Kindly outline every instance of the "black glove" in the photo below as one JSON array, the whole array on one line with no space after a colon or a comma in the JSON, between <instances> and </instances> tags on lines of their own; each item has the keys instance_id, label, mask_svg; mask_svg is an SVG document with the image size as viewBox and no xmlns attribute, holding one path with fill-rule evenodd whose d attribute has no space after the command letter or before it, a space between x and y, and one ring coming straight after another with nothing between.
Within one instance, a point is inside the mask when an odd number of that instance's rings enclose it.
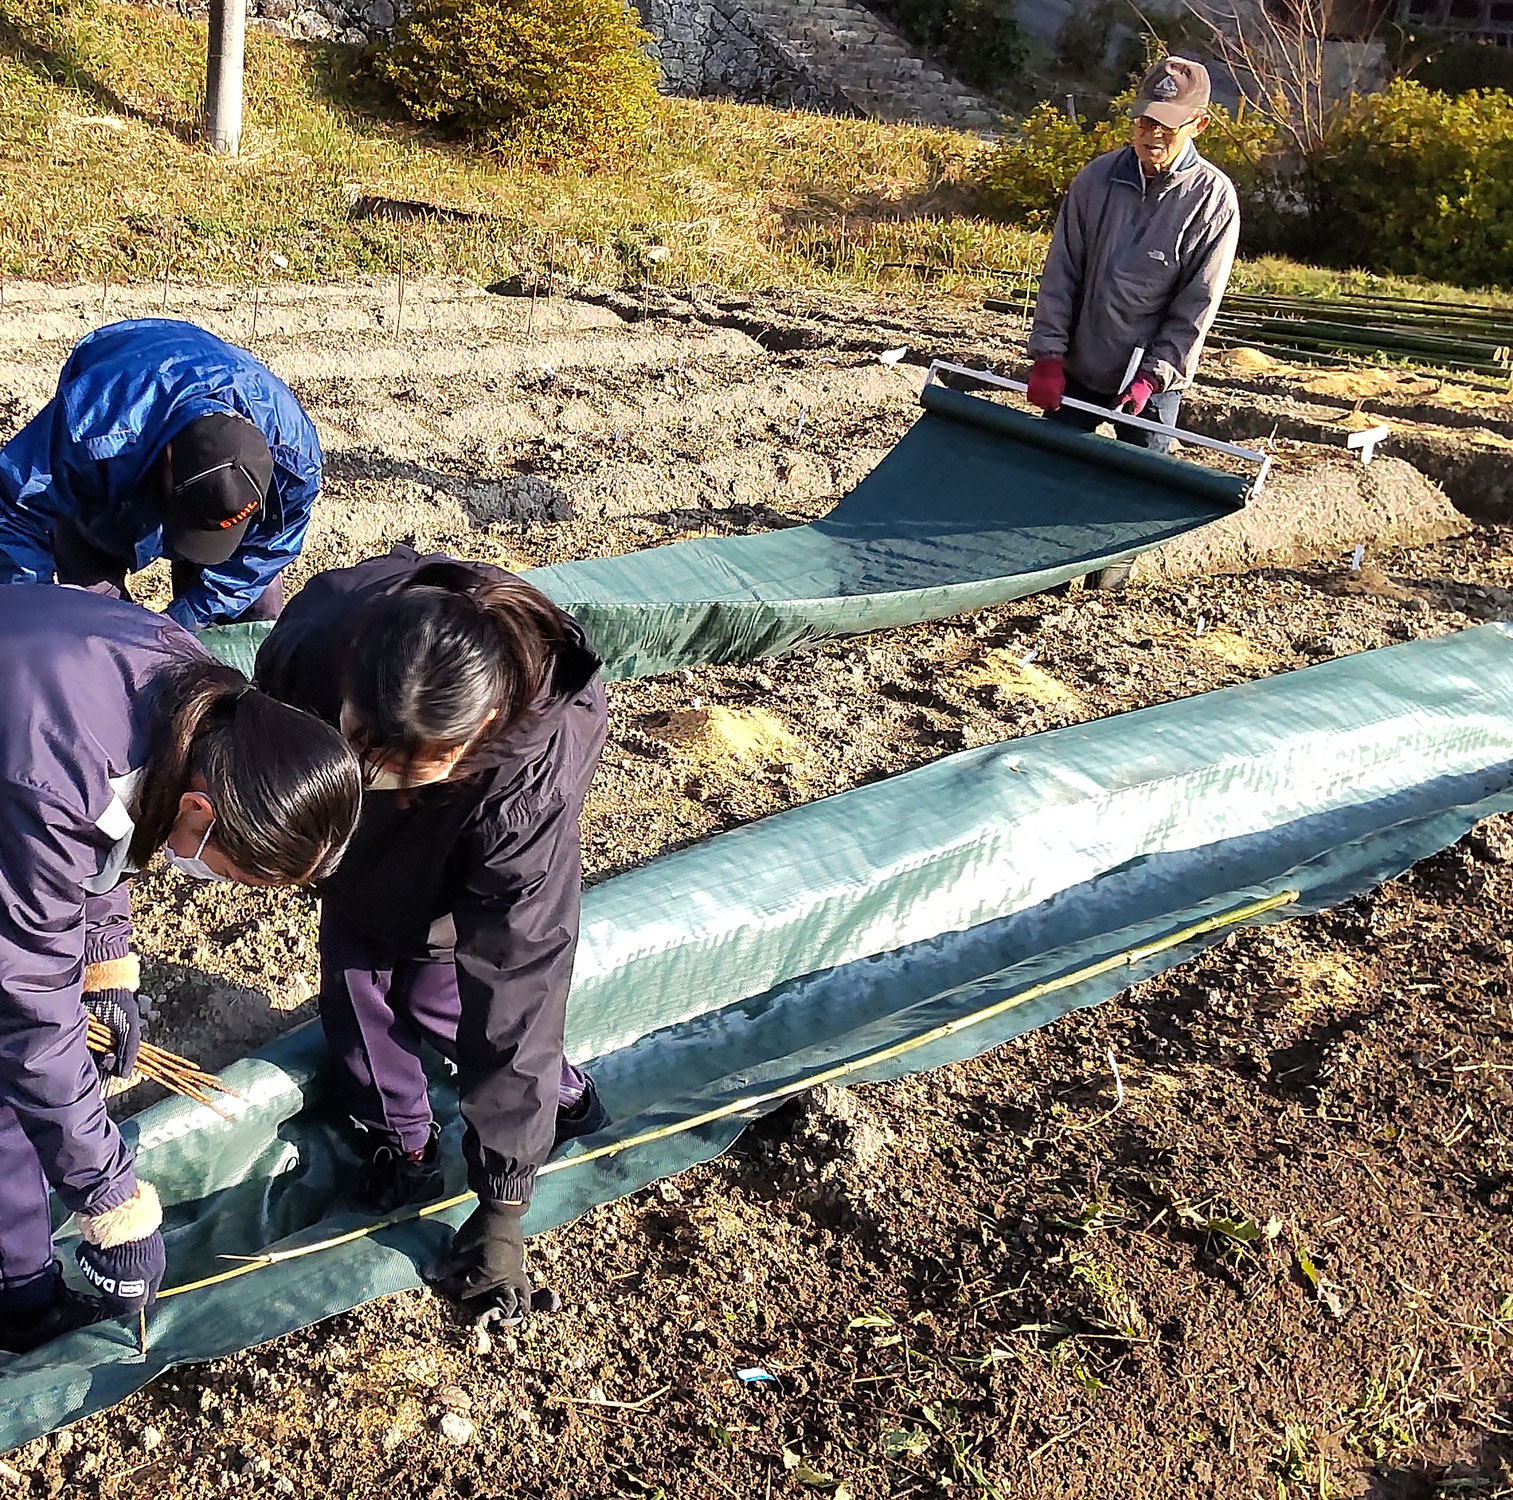
<instances>
[{"instance_id":1,"label":"black glove","mask_svg":"<svg viewBox=\"0 0 1513 1500\"><path fill-rule=\"evenodd\" d=\"M107 1027L115 1039L115 1048L110 1052L93 1054L97 1070L101 1077L127 1077L135 1068L141 1044L141 1021L136 994L129 989L114 988L85 992L81 998L87 1012Z\"/></svg>"},{"instance_id":2,"label":"black glove","mask_svg":"<svg viewBox=\"0 0 1513 1500\"><path fill-rule=\"evenodd\" d=\"M470 1316L507 1323L519 1322L529 1311L555 1311L560 1304L552 1291L534 1290L524 1267L524 1242L521 1225L526 1205L480 1200L477 1208L457 1232L450 1251L431 1276L432 1286L442 1295L462 1303Z\"/></svg>"},{"instance_id":3,"label":"black glove","mask_svg":"<svg viewBox=\"0 0 1513 1500\"><path fill-rule=\"evenodd\" d=\"M155 1230L145 1237L107 1248L81 1242L76 1249L76 1259L85 1278L101 1298L107 1316L117 1317L152 1307L166 1271L166 1252L161 1233Z\"/></svg>"}]
</instances>

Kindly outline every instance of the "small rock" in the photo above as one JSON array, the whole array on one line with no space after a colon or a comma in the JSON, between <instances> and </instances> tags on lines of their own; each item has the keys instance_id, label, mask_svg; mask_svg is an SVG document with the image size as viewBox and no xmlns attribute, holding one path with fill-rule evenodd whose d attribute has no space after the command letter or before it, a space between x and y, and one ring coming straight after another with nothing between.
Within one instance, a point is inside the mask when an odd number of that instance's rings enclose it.
<instances>
[{"instance_id":1,"label":"small rock","mask_svg":"<svg viewBox=\"0 0 1513 1500\"><path fill-rule=\"evenodd\" d=\"M655 1190L658 1197L665 1204L675 1205L684 1203L684 1195L673 1182L664 1181L657 1184Z\"/></svg>"},{"instance_id":2,"label":"small rock","mask_svg":"<svg viewBox=\"0 0 1513 1500\"><path fill-rule=\"evenodd\" d=\"M0 1481L23 1489L27 1487L25 1479L21 1472L8 1463L0 1459Z\"/></svg>"},{"instance_id":3,"label":"small rock","mask_svg":"<svg viewBox=\"0 0 1513 1500\"><path fill-rule=\"evenodd\" d=\"M472 1410L472 1397L458 1385L448 1385L437 1389L436 1398L447 1409L465 1414Z\"/></svg>"},{"instance_id":4,"label":"small rock","mask_svg":"<svg viewBox=\"0 0 1513 1500\"><path fill-rule=\"evenodd\" d=\"M362 18L368 25L382 29L389 29L394 26L396 18L395 6L388 0L372 0L363 10Z\"/></svg>"},{"instance_id":5,"label":"small rock","mask_svg":"<svg viewBox=\"0 0 1513 1500\"><path fill-rule=\"evenodd\" d=\"M1488 821L1477 828L1468 836L1468 848L1478 858L1489 863L1501 865L1513 863L1513 833L1500 821Z\"/></svg>"},{"instance_id":6,"label":"small rock","mask_svg":"<svg viewBox=\"0 0 1513 1500\"><path fill-rule=\"evenodd\" d=\"M317 10L304 10L297 14L292 23L295 37L306 40L325 40L331 36L333 29L331 22Z\"/></svg>"},{"instance_id":7,"label":"small rock","mask_svg":"<svg viewBox=\"0 0 1513 1500\"><path fill-rule=\"evenodd\" d=\"M475 1433L475 1426L471 1420L454 1412L449 1411L442 1415L437 1424L438 1430L442 1437L457 1446L463 1446L472 1441Z\"/></svg>"},{"instance_id":8,"label":"small rock","mask_svg":"<svg viewBox=\"0 0 1513 1500\"><path fill-rule=\"evenodd\" d=\"M492 1352L493 1340L485 1323L481 1322L475 1326L474 1335L474 1353L481 1357L486 1357Z\"/></svg>"},{"instance_id":9,"label":"small rock","mask_svg":"<svg viewBox=\"0 0 1513 1500\"><path fill-rule=\"evenodd\" d=\"M161 1444L164 1436L158 1428L149 1425L143 1428L137 1442L144 1453L153 1453Z\"/></svg>"}]
</instances>

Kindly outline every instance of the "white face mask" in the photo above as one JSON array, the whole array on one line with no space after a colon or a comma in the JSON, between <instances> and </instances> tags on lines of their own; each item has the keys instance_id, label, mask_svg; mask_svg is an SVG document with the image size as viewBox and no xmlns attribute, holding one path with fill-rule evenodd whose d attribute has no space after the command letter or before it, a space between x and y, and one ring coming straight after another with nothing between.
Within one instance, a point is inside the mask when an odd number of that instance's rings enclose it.
<instances>
[{"instance_id":1,"label":"white face mask","mask_svg":"<svg viewBox=\"0 0 1513 1500\"><path fill-rule=\"evenodd\" d=\"M165 845L163 851L165 858L172 867L191 879L204 882L227 882L229 878L208 866L201 857L216 821L213 817L193 856L185 857L176 853L170 845Z\"/></svg>"}]
</instances>

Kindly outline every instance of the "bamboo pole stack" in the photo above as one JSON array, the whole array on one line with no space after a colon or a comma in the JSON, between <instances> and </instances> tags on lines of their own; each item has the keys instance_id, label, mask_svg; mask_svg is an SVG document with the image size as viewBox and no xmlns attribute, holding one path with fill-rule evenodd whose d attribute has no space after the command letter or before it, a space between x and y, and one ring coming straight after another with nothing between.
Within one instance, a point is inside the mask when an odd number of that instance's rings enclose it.
<instances>
[{"instance_id":1,"label":"bamboo pole stack","mask_svg":"<svg viewBox=\"0 0 1513 1500\"><path fill-rule=\"evenodd\" d=\"M209 1107L219 1113L211 1094L216 1093L238 1097L218 1077L182 1056L149 1043L142 1043L134 1070L147 1080L157 1083L169 1091ZM118 1044L109 1027L92 1016L88 1018L87 1045L92 1052L103 1054L114 1052Z\"/></svg>"}]
</instances>

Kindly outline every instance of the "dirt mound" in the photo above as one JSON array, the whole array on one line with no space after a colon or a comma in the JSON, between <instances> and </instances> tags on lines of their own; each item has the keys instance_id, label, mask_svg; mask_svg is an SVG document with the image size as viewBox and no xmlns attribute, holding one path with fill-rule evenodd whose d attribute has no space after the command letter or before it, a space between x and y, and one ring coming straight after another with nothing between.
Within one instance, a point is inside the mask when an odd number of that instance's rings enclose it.
<instances>
[{"instance_id":1,"label":"dirt mound","mask_svg":"<svg viewBox=\"0 0 1513 1500\"><path fill-rule=\"evenodd\" d=\"M782 1168L781 1187L807 1205L846 1213L866 1208L884 1182L883 1166L894 1136L881 1116L862 1098L847 1088L823 1084L801 1099L796 1113L768 1132L776 1138L775 1154Z\"/></svg>"},{"instance_id":2,"label":"dirt mound","mask_svg":"<svg viewBox=\"0 0 1513 1500\"><path fill-rule=\"evenodd\" d=\"M1246 345L1210 353L1209 362L1211 367L1241 378L1254 378L1287 372L1291 367L1259 350Z\"/></svg>"},{"instance_id":3,"label":"dirt mound","mask_svg":"<svg viewBox=\"0 0 1513 1500\"><path fill-rule=\"evenodd\" d=\"M1133 575L1136 579L1176 578L1215 573L1248 571L1267 566L1289 566L1350 551L1359 542L1375 547L1415 545L1464 533L1471 526L1440 488L1402 460L1379 456L1369 467L1353 457L1315 459L1311 454L1306 463L1281 462L1275 466L1261 495L1233 515L1179 538L1137 560Z\"/></svg>"},{"instance_id":4,"label":"dirt mound","mask_svg":"<svg viewBox=\"0 0 1513 1500\"><path fill-rule=\"evenodd\" d=\"M703 765L730 762L744 765L792 763L802 755L803 747L776 716L763 709L730 709L716 704L654 715L642 727L648 737L672 747L675 752Z\"/></svg>"}]
</instances>

